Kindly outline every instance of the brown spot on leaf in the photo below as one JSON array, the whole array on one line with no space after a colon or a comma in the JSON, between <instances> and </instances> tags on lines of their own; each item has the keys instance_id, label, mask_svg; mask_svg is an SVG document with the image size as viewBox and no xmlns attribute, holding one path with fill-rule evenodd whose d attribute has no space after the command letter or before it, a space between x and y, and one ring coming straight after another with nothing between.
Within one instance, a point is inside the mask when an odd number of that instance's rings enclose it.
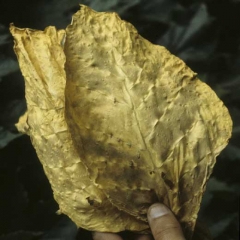
<instances>
[{"instance_id":1,"label":"brown spot on leaf","mask_svg":"<svg viewBox=\"0 0 240 240\"><path fill-rule=\"evenodd\" d=\"M167 186L172 190L174 187L174 186L173 182L168 179L167 178L165 173L163 172L162 171L161 176Z\"/></svg>"}]
</instances>

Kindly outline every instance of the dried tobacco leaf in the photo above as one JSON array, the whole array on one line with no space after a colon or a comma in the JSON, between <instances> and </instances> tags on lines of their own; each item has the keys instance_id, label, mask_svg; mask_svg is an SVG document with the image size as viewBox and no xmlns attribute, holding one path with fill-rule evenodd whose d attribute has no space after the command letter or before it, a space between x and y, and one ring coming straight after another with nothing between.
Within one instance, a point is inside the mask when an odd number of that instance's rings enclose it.
<instances>
[{"instance_id":1,"label":"dried tobacco leaf","mask_svg":"<svg viewBox=\"0 0 240 240\"><path fill-rule=\"evenodd\" d=\"M147 224L137 220L130 215L120 211L110 203L103 191L96 186L90 181L86 169L73 146L72 140L64 116L64 105L65 103L64 92L66 81L66 77L64 69L65 58L61 43L65 36L65 31L62 30L58 31L53 27L48 27L43 31L39 31L28 29L21 29L11 26L10 30L14 37L15 43L14 49L17 55L21 70L25 80L27 106L28 110L20 119L17 127L19 131L27 133L31 138L31 140L53 189L55 199L59 205L60 211L67 215L79 226L90 230L107 231L110 229L115 232L121 231L125 228L133 230L138 229L147 229ZM116 219L118 224L112 226L112 219Z\"/></svg>"},{"instance_id":2,"label":"dried tobacco leaf","mask_svg":"<svg viewBox=\"0 0 240 240\"><path fill-rule=\"evenodd\" d=\"M58 31L53 27L48 27L44 32L27 29L19 29L12 26L11 31L15 40L15 49L26 84L26 96L28 107L26 120L19 124L19 129L25 129L30 136L54 191L54 197L59 204L60 210L68 215L79 226L90 230L115 232L123 230L141 231L148 229L146 214L148 207L153 203L159 201L169 206L182 224L187 239L191 239L205 186L214 165L216 157L226 145L231 134L232 123L228 111L212 90L204 83L197 79L195 74L179 59L171 54L163 47L152 44L140 36L132 25L122 20L114 13L98 13L83 5L75 15L72 22L65 31Z\"/></svg>"}]
</instances>

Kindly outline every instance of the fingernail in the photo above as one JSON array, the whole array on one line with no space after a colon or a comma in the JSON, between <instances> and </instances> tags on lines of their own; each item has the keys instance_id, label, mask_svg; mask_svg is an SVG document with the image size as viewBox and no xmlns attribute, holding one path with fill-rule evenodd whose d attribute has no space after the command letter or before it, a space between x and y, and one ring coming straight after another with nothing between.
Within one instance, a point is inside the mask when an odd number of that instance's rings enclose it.
<instances>
[{"instance_id":1,"label":"fingernail","mask_svg":"<svg viewBox=\"0 0 240 240\"><path fill-rule=\"evenodd\" d=\"M165 205L161 204L154 204L151 208L150 206L149 213L149 217L153 219L156 218L160 217L169 213L170 211Z\"/></svg>"}]
</instances>

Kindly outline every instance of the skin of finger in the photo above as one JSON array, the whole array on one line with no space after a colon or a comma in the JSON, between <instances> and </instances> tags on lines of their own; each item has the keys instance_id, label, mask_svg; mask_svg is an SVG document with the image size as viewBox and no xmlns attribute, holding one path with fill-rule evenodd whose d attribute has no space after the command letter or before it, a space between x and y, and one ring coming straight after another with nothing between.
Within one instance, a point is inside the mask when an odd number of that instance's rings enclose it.
<instances>
[{"instance_id":1,"label":"skin of finger","mask_svg":"<svg viewBox=\"0 0 240 240\"><path fill-rule=\"evenodd\" d=\"M98 232L94 232L92 233L93 239L94 240L123 240L119 235L112 233L104 233Z\"/></svg>"},{"instance_id":2,"label":"skin of finger","mask_svg":"<svg viewBox=\"0 0 240 240\"><path fill-rule=\"evenodd\" d=\"M138 240L154 240L152 236L150 235L138 235L133 239Z\"/></svg>"},{"instance_id":3,"label":"skin of finger","mask_svg":"<svg viewBox=\"0 0 240 240\"><path fill-rule=\"evenodd\" d=\"M158 207L161 208L165 207L166 208L164 205L160 204L154 204L149 208L148 215L148 221L153 235L155 240L185 240L181 227L179 223L173 214L169 209L159 216L156 215L158 214L153 213L154 209L154 208ZM155 218L151 216L155 215Z\"/></svg>"}]
</instances>

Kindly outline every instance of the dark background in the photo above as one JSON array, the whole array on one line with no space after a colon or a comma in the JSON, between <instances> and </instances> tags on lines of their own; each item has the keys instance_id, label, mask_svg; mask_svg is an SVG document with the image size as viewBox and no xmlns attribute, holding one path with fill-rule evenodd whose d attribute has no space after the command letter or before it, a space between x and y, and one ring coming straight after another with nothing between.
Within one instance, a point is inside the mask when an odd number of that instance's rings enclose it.
<instances>
[{"instance_id":1,"label":"dark background","mask_svg":"<svg viewBox=\"0 0 240 240\"><path fill-rule=\"evenodd\" d=\"M207 224L215 240L238 240L240 176L240 46L240 1L235 0L125 0L4 0L0 0L0 240L23 239L59 240L88 239L91 233L76 229L75 225L66 217L55 214L58 209L58 205L53 199L51 189L28 136L18 134L14 125L27 108L24 97L24 84L13 49L13 41L8 29L9 23L13 22L17 27L43 29L50 24L63 29L71 22L71 15L79 9L78 3L85 4L98 11L116 11L125 20L129 21L137 28L141 35L154 43L166 46L173 53L185 61L198 75L200 79L204 81L212 87L228 108L234 122L233 135L228 146L219 156L202 202L199 218Z\"/></svg>"}]
</instances>

